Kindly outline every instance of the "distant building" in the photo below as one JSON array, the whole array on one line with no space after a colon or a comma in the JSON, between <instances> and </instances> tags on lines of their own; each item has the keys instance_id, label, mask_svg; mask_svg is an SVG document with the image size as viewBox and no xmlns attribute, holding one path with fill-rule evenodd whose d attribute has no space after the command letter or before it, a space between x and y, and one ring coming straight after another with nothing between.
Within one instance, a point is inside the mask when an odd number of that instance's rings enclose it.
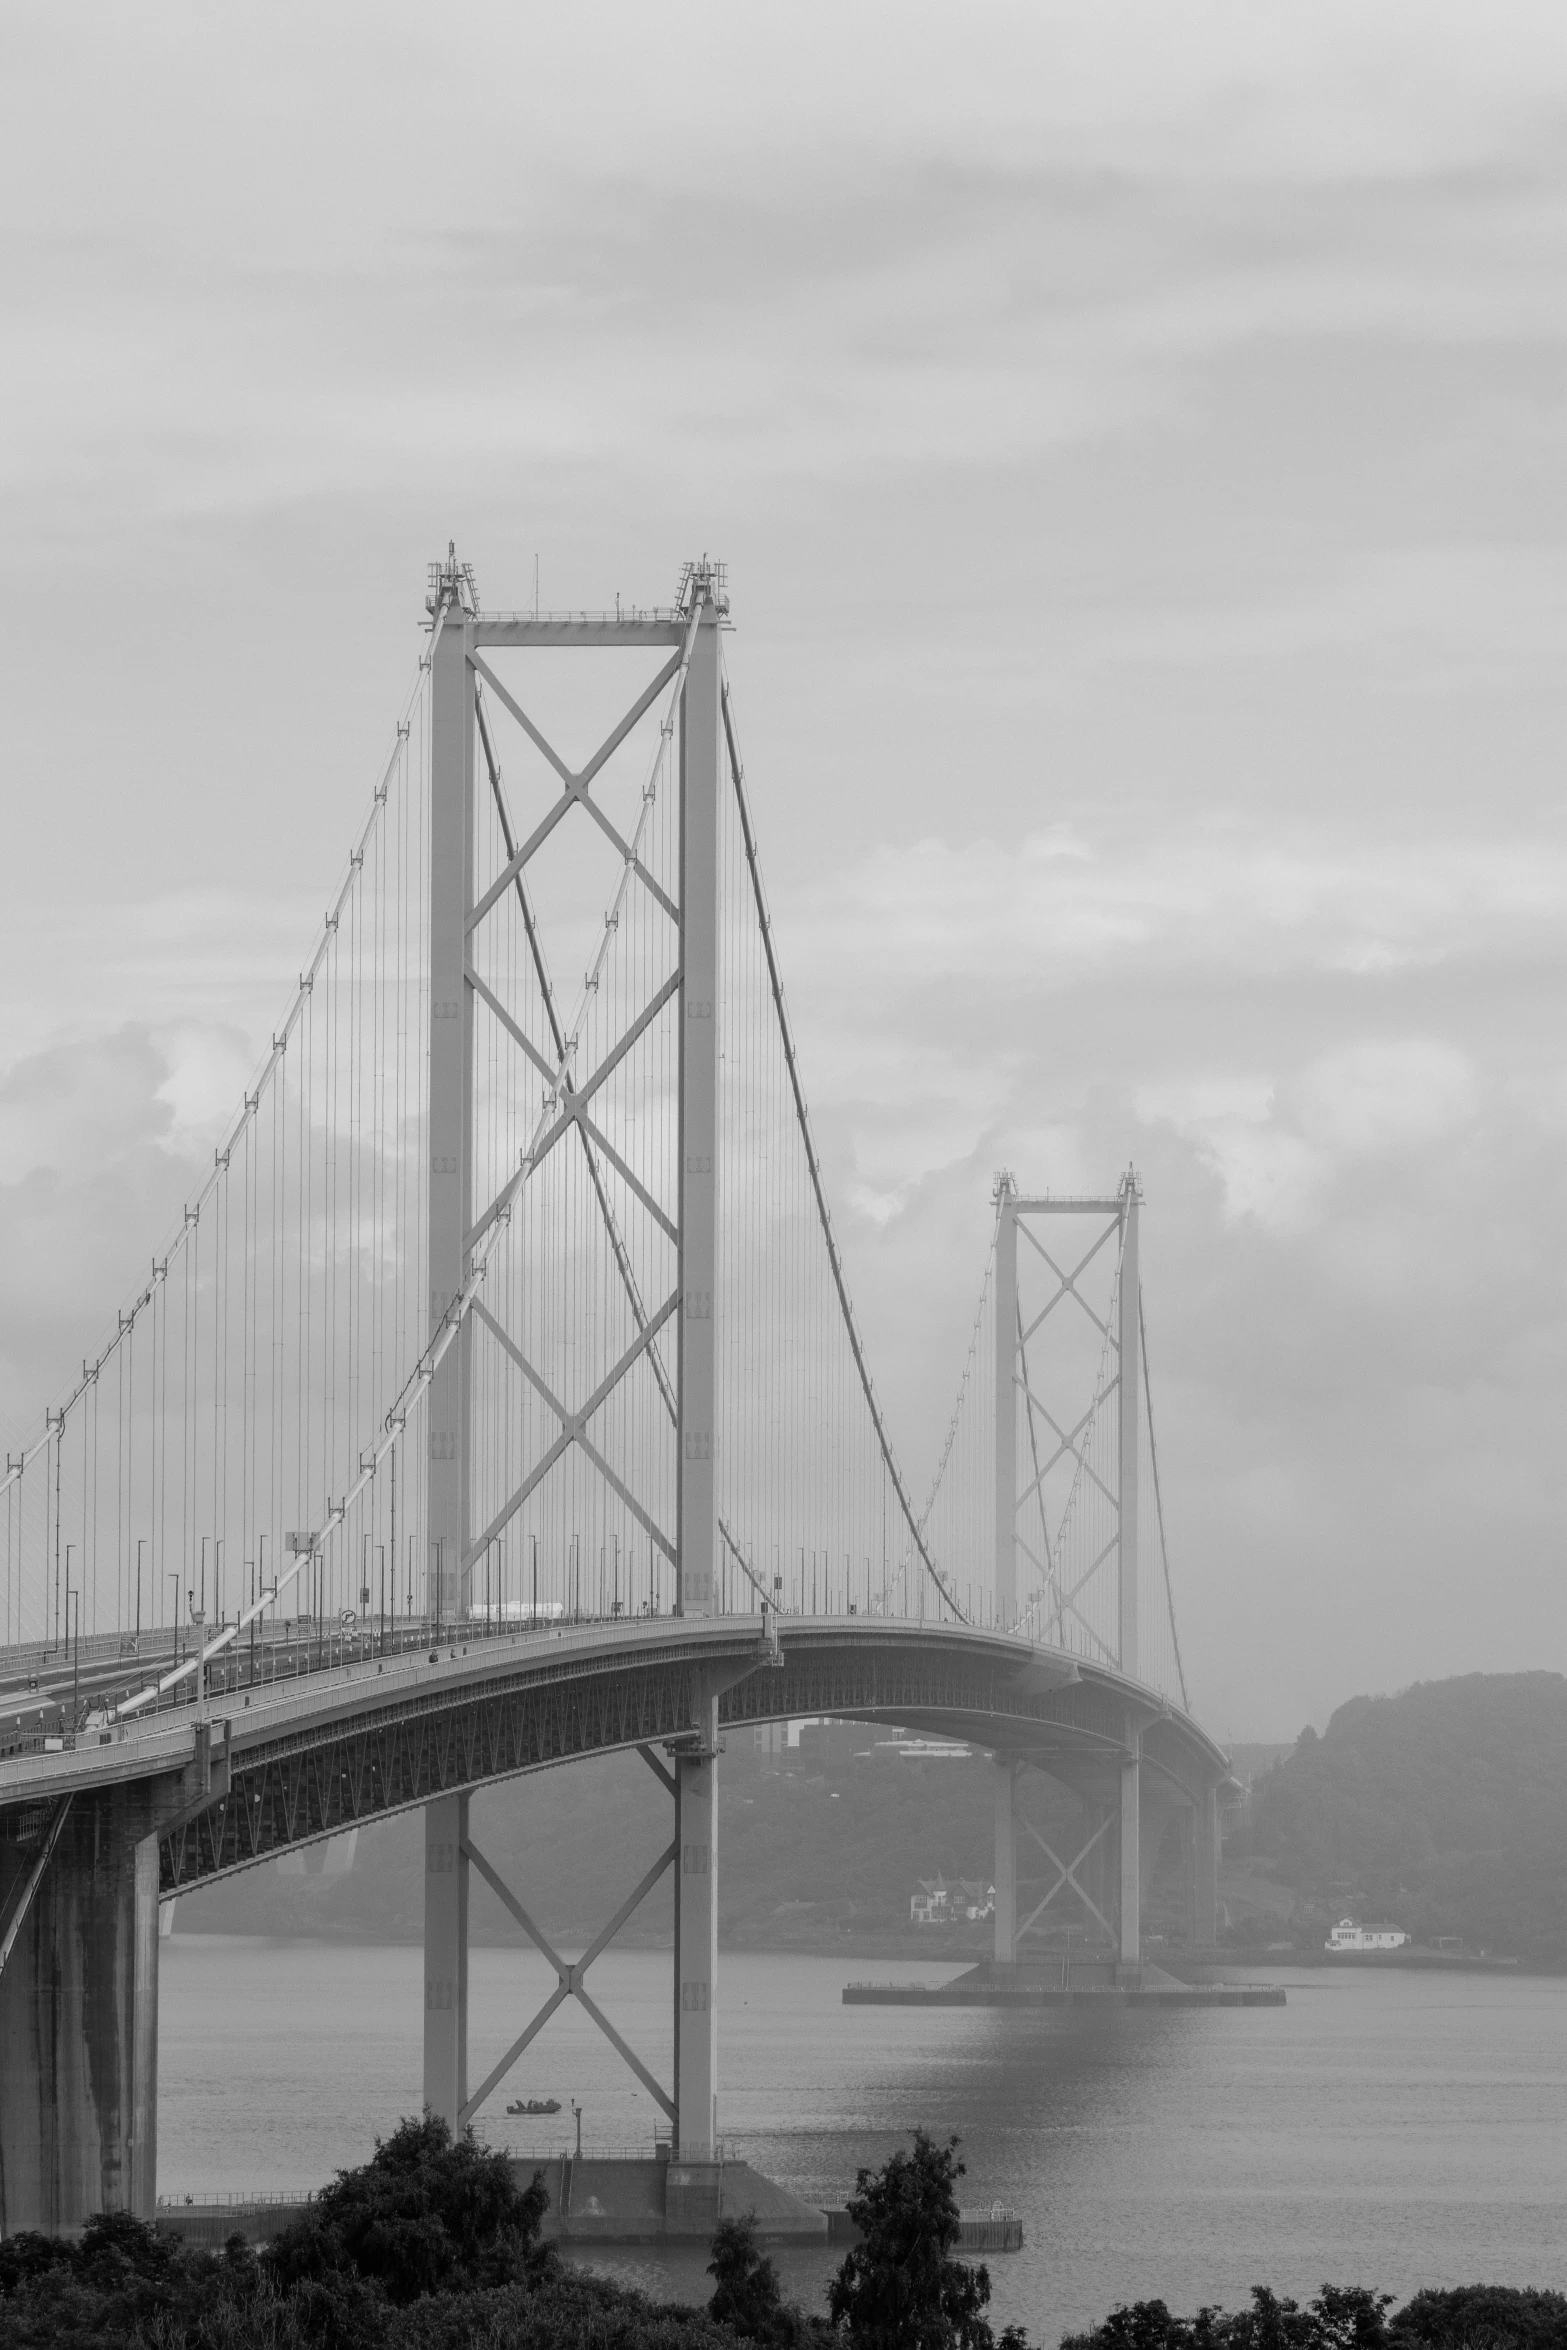
<instances>
[{"instance_id":1,"label":"distant building","mask_svg":"<svg viewBox=\"0 0 1567 2350\"><path fill-rule=\"evenodd\" d=\"M853 1760L868 1752L870 1745L870 1727L854 1721L823 1717L818 1719L806 1719L790 1725L791 1744L796 1745L800 1764L829 1764Z\"/></svg>"},{"instance_id":2,"label":"distant building","mask_svg":"<svg viewBox=\"0 0 1567 2350\"><path fill-rule=\"evenodd\" d=\"M1333 1928L1325 1948L1330 1953L1366 1952L1391 1950L1410 1943L1412 1938L1408 1933L1389 1924L1361 1924L1345 1918Z\"/></svg>"},{"instance_id":3,"label":"distant building","mask_svg":"<svg viewBox=\"0 0 1567 2350\"><path fill-rule=\"evenodd\" d=\"M939 1876L933 1880L920 1880L920 1890L910 1897L910 1922L919 1925L930 1925L988 1921L994 1917L994 1887L979 1880L948 1881Z\"/></svg>"}]
</instances>

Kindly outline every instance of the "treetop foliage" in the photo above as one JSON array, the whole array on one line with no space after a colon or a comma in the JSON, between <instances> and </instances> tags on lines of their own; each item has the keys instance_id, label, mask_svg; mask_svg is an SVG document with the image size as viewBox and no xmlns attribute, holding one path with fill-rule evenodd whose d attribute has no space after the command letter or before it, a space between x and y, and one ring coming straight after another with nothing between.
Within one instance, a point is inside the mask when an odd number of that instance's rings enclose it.
<instances>
[{"instance_id":1,"label":"treetop foliage","mask_svg":"<svg viewBox=\"0 0 1567 2350\"><path fill-rule=\"evenodd\" d=\"M715 2292L706 2311L664 2303L561 2263L539 2237L546 2201L539 2179L519 2188L508 2161L428 2118L402 2123L365 2166L343 2173L303 2217L260 2253L235 2236L220 2253L192 2247L125 2214L100 2214L75 2242L27 2233L0 2240L0 2350L1027 2350L1022 2333L1009 2328L996 2344L984 2312L991 2291L986 2269L957 2259L956 2139L939 2146L921 2130L877 2172L860 2171L850 2211L862 2233L832 2284L830 2320L783 2302L776 2265L761 2247L753 2214L721 2220L711 2248ZM1327 2286L1307 2308L1257 2287L1247 2310L1175 2317L1160 2300L1117 2309L1091 2332L1067 2338L1061 2350L1567 2350L1567 2298L1558 2293L1481 2286L1418 2293L1402 2310L1365 2289Z\"/></svg>"},{"instance_id":2,"label":"treetop foliage","mask_svg":"<svg viewBox=\"0 0 1567 2350\"><path fill-rule=\"evenodd\" d=\"M469 2132L453 2140L445 2122L426 2116L404 2120L363 2167L341 2171L334 2182L269 2248L269 2266L280 2289L350 2273L378 2287L398 2307L430 2294L503 2285L525 2276L536 2259L548 2197L537 2176L526 2189L518 2187L507 2155L479 2147Z\"/></svg>"},{"instance_id":3,"label":"treetop foliage","mask_svg":"<svg viewBox=\"0 0 1567 2350\"><path fill-rule=\"evenodd\" d=\"M715 2280L715 2289L708 2306L709 2316L753 2342L787 2350L810 2333L810 2322L797 2310L784 2305L776 2263L759 2246L756 2215L722 2217L713 2237L708 2272Z\"/></svg>"},{"instance_id":4,"label":"treetop foliage","mask_svg":"<svg viewBox=\"0 0 1567 2350\"><path fill-rule=\"evenodd\" d=\"M860 2169L847 2213L861 2232L861 2242L849 2251L830 2289L829 2305L832 2325L845 2329L855 2350L992 2350L994 2336L983 2312L991 2296L988 2269L953 2257L962 2232L954 2184L965 2168L956 2157L957 2137L940 2147L921 2129L916 2129L910 2151L896 2150L878 2172ZM1003 2343L1021 2346L1022 2336L1009 2329Z\"/></svg>"},{"instance_id":5,"label":"treetop foliage","mask_svg":"<svg viewBox=\"0 0 1567 2350\"><path fill-rule=\"evenodd\" d=\"M1420 2292L1390 2317L1393 2297L1359 2288L1327 2286L1306 2306L1254 2286L1250 2307L1233 2313L1206 2306L1189 2318L1173 2315L1161 2299L1120 2307L1090 2332L1063 2337L1061 2350L1567 2350L1567 2296L1546 2290L1480 2286Z\"/></svg>"}]
</instances>

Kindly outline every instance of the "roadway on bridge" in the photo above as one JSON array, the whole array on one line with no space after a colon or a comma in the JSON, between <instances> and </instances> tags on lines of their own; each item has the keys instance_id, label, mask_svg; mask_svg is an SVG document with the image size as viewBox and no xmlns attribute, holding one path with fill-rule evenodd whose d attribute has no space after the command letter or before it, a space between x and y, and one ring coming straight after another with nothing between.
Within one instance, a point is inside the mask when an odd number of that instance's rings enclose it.
<instances>
[{"instance_id":1,"label":"roadway on bridge","mask_svg":"<svg viewBox=\"0 0 1567 2350\"><path fill-rule=\"evenodd\" d=\"M483 1783L595 1752L688 1735L699 1686L720 1685L720 1722L729 1727L830 1714L961 1736L980 1748L1029 1758L1073 1783L1086 1772L1115 1770L1134 1735L1151 1770L1189 1797L1227 1777L1227 1759L1199 1727L1156 1693L1114 1672L1013 1637L963 1626L844 1616L761 1619L756 1615L599 1620L431 1638L429 1627L405 1628L384 1654L369 1633L333 1643L298 1638L268 1641L215 1663L206 1709L230 1771L255 1782L310 1764L328 1793L304 1805L269 1806L264 1834L204 1851L199 1874L215 1873L427 1799L442 1788ZM182 1769L197 1749L194 1697L55 1739L24 1731L0 1761L0 1807ZM368 1742L415 1741L419 1758L400 1774L363 1764ZM99 1698L124 1687L124 1659L98 1659ZM0 1691L16 1695L18 1669L0 1665ZM49 1660L51 1690L70 1677L59 1655ZM42 1674L31 1703L48 1703Z\"/></svg>"}]
</instances>

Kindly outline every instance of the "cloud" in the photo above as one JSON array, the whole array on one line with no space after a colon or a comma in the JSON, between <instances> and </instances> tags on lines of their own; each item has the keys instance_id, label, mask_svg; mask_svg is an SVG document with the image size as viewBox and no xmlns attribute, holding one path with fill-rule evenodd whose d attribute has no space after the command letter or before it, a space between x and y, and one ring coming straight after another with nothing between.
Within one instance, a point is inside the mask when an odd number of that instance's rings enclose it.
<instances>
[{"instance_id":1,"label":"cloud","mask_svg":"<svg viewBox=\"0 0 1567 2350\"><path fill-rule=\"evenodd\" d=\"M1366 1039L1319 1056L1291 1079L1169 1081L1142 1089L1134 1106L1141 1121L1167 1125L1192 1142L1223 1184L1227 1214L1289 1233L1324 1213L1328 1186L1362 1160L1424 1149L1473 1119L1480 1101L1476 1073L1465 1055L1439 1039Z\"/></svg>"},{"instance_id":2,"label":"cloud","mask_svg":"<svg viewBox=\"0 0 1567 2350\"><path fill-rule=\"evenodd\" d=\"M1309 1065L1291 1091L1293 1109L1303 1131L1342 1162L1402 1150L1423 1149L1441 1140L1475 1116L1480 1102L1477 1075L1467 1056L1440 1039L1418 1038L1403 1040L1366 1040L1329 1053Z\"/></svg>"},{"instance_id":3,"label":"cloud","mask_svg":"<svg viewBox=\"0 0 1567 2350\"><path fill-rule=\"evenodd\" d=\"M23 1055L0 1069L0 1183L16 1185L45 1174L57 1177L79 1167L113 1162L148 1144L165 1147L174 1122L163 1096L170 1064L147 1028L135 1026Z\"/></svg>"},{"instance_id":4,"label":"cloud","mask_svg":"<svg viewBox=\"0 0 1567 2350\"><path fill-rule=\"evenodd\" d=\"M188 1148L207 1143L213 1133L231 1125L254 1068L255 1055L246 1036L235 1028L186 1022L162 1033L157 1041L167 1069L156 1098L170 1110L172 1140Z\"/></svg>"},{"instance_id":5,"label":"cloud","mask_svg":"<svg viewBox=\"0 0 1567 2350\"><path fill-rule=\"evenodd\" d=\"M1554 1557L1563 1499L1548 1482L1567 1322L1555 1260L1497 1200L1557 1192L1567 1111L1558 1044L1567 871L1559 818L1564 531L1540 485L1561 473L1567 18L1524 0L1240 11L1225 0L885 10L519 12L474 0L461 56L398 0L362 24L242 6L181 19L88 6L18 15L0 105L6 319L0 606L15 681L0 717L8 818L0 886L0 1406L29 1426L158 1244L285 1003L370 788L419 639L424 557L455 533L496 603L525 598L540 550L546 603L665 596L682 555L706 544L733 563L735 676L774 912L811 1098L872 1355L916 1459L940 1438L970 1325L999 1163L1038 1183L1096 1187L1138 1157L1167 1464L1201 1682L1266 1731L1375 1680L1535 1655L1555 1605L1532 1562ZM1497 1565L1485 1489L1507 1495L1512 1551ZM460 170L411 173L409 155L460 155Z\"/></svg>"},{"instance_id":6,"label":"cloud","mask_svg":"<svg viewBox=\"0 0 1567 2350\"><path fill-rule=\"evenodd\" d=\"M0 1415L8 1444L34 1433L61 1386L114 1327L116 1310L144 1283L152 1256L165 1242L209 1163L214 1138L208 1078L233 1043L221 1034L160 1037L141 1023L93 1035L61 1038L0 1068Z\"/></svg>"},{"instance_id":7,"label":"cloud","mask_svg":"<svg viewBox=\"0 0 1567 2350\"><path fill-rule=\"evenodd\" d=\"M870 969L894 984L981 980L1005 989L1149 968L1320 974L1436 965L1478 955L1554 957L1567 903L1567 846L1555 838L1369 842L1244 838L1189 828L1173 839L1093 845L1066 827L1030 834L1015 848L989 839L887 846L793 899L791 951L811 968L822 969L829 941L852 934Z\"/></svg>"}]
</instances>

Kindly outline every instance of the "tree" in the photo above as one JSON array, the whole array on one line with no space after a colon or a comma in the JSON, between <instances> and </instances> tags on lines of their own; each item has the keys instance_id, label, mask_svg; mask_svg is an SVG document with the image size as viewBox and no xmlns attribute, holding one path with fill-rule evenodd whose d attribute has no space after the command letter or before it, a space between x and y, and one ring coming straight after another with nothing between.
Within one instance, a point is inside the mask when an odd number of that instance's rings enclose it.
<instances>
[{"instance_id":1,"label":"tree","mask_svg":"<svg viewBox=\"0 0 1567 2350\"><path fill-rule=\"evenodd\" d=\"M1304 2308L1292 2298L1280 2297L1267 2287L1253 2287L1250 2308L1233 2313L1206 2306L1189 2320L1172 2314L1162 2299L1119 2308L1089 2333L1064 2337L1060 2350L1383 2350L1389 2339L1385 2314L1391 2299L1362 2288L1325 2285L1320 2295Z\"/></svg>"},{"instance_id":2,"label":"tree","mask_svg":"<svg viewBox=\"0 0 1567 2350\"><path fill-rule=\"evenodd\" d=\"M1507 2345L1509 2350L1567 2350L1567 2296L1552 2290L1475 2285L1466 2287L1420 2290L1396 2314L1389 2327L1389 2340L1401 2350L1472 2350L1473 2345Z\"/></svg>"},{"instance_id":3,"label":"tree","mask_svg":"<svg viewBox=\"0 0 1567 2350\"><path fill-rule=\"evenodd\" d=\"M370 2163L338 2176L304 2215L276 2237L268 2261L280 2289L356 2277L400 2306L430 2294L498 2286L536 2272L549 2257L538 2242L548 2196L537 2175L527 2189L518 2188L506 2155L478 2147L469 2131L454 2140L446 2122L428 2114L403 2121L389 2139L378 2142Z\"/></svg>"},{"instance_id":4,"label":"tree","mask_svg":"<svg viewBox=\"0 0 1567 2350\"><path fill-rule=\"evenodd\" d=\"M707 2307L713 2319L752 2339L770 2342L787 2330L776 2263L759 2248L755 2211L721 2219L713 2237L707 2273L715 2279L715 2289Z\"/></svg>"},{"instance_id":5,"label":"tree","mask_svg":"<svg viewBox=\"0 0 1567 2350\"><path fill-rule=\"evenodd\" d=\"M939 2147L923 2129L916 2129L911 2151L897 2150L876 2174L862 2168L846 2210L862 2237L845 2258L831 2286L829 2306L833 2325L846 2327L855 2350L993 2350L994 2334L982 2313L990 2298L989 2271L981 2264L968 2265L952 2256L961 2234L954 2182L965 2170L956 2157L957 2137ZM1002 2350L1022 2350L1023 2335L1010 2327L1003 2337Z\"/></svg>"}]
</instances>

